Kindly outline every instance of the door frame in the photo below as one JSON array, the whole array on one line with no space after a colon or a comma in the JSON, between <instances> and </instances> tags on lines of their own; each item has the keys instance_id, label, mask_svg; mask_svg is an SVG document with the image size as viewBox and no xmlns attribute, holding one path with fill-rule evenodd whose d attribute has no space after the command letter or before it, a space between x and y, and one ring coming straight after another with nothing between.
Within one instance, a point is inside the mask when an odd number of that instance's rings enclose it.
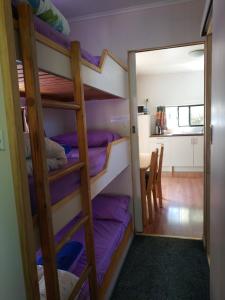
<instances>
[{"instance_id":1,"label":"door frame","mask_svg":"<svg viewBox=\"0 0 225 300\"><path fill-rule=\"evenodd\" d=\"M205 112L204 135L204 178L203 201L203 238L204 244L207 248L209 236L209 219L208 204L206 189L206 172L208 165L208 160L206 157L206 144L207 146L206 137L206 117L209 115L205 113L209 111L208 103L206 100L206 96L207 92L205 87L207 83L206 79L207 77L206 71L207 61L207 41L203 40L199 41L189 42L190 43L173 44L165 46L161 46L152 48L148 48L133 50L128 50L129 77L129 85L130 107L130 116L131 138L131 145L132 167L133 186L134 196L134 208L135 224L139 224L135 228L137 232L143 231L142 210L141 200L140 181L140 167L139 156L138 135L137 112L137 91L136 68L136 63L135 54L141 52L154 51L166 49L176 48L204 44L204 66L205 64L204 73L204 102ZM207 142L208 140L208 134L207 136Z\"/></svg>"}]
</instances>

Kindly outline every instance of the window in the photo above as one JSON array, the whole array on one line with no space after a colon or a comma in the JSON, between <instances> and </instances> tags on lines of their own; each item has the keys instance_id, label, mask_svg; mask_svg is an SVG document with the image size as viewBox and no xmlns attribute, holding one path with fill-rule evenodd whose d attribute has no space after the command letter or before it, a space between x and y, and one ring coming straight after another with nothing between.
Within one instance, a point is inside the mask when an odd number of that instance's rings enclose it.
<instances>
[{"instance_id":1,"label":"window","mask_svg":"<svg viewBox=\"0 0 225 300\"><path fill-rule=\"evenodd\" d=\"M203 126L204 124L204 109L203 105L198 105L200 106L191 106L190 109L190 125L193 126Z\"/></svg>"},{"instance_id":2,"label":"window","mask_svg":"<svg viewBox=\"0 0 225 300\"><path fill-rule=\"evenodd\" d=\"M174 106L166 107L166 111L167 129L171 129L179 127L204 126L204 105L190 105L188 106Z\"/></svg>"},{"instance_id":3,"label":"window","mask_svg":"<svg viewBox=\"0 0 225 300\"><path fill-rule=\"evenodd\" d=\"M167 127L171 129L174 128L178 127L178 107L166 107L166 115Z\"/></svg>"},{"instance_id":4,"label":"window","mask_svg":"<svg viewBox=\"0 0 225 300\"><path fill-rule=\"evenodd\" d=\"M178 107L178 126L181 127L186 127L184 126L188 127L189 125L189 107L187 106L182 106Z\"/></svg>"}]
</instances>

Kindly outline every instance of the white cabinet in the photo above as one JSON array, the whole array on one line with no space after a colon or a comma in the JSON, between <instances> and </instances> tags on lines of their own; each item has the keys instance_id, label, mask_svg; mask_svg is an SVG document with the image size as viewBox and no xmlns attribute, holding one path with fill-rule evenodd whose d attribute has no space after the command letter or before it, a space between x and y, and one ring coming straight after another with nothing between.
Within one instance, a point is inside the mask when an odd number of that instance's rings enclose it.
<instances>
[{"instance_id":1,"label":"white cabinet","mask_svg":"<svg viewBox=\"0 0 225 300\"><path fill-rule=\"evenodd\" d=\"M203 167L204 163L204 136L172 136L170 137L150 137L150 151L154 151L156 148L160 148L160 144L164 145L164 150L163 167L187 168L188 171L191 168L199 167Z\"/></svg>"},{"instance_id":2,"label":"white cabinet","mask_svg":"<svg viewBox=\"0 0 225 300\"><path fill-rule=\"evenodd\" d=\"M150 149L149 150L150 145L149 141L150 133L150 115L138 115L138 128L139 146L139 152L142 153L149 153Z\"/></svg>"},{"instance_id":3,"label":"white cabinet","mask_svg":"<svg viewBox=\"0 0 225 300\"><path fill-rule=\"evenodd\" d=\"M174 137L168 137L169 140L170 138L171 150L171 166L178 167L192 167L193 165L193 146L191 142L191 137L187 136L176 136Z\"/></svg>"},{"instance_id":4,"label":"white cabinet","mask_svg":"<svg viewBox=\"0 0 225 300\"><path fill-rule=\"evenodd\" d=\"M196 136L192 138L193 145L194 149L194 156L193 160L194 162L194 166L198 167L202 167L204 164L204 137L202 136Z\"/></svg>"},{"instance_id":5,"label":"white cabinet","mask_svg":"<svg viewBox=\"0 0 225 300\"><path fill-rule=\"evenodd\" d=\"M170 167L171 165L171 153L172 155L171 147L170 138L164 137L153 137L155 138L150 138L150 150L151 152L155 150L156 148L160 149L160 146L163 145L164 147L163 165L165 167Z\"/></svg>"}]
</instances>

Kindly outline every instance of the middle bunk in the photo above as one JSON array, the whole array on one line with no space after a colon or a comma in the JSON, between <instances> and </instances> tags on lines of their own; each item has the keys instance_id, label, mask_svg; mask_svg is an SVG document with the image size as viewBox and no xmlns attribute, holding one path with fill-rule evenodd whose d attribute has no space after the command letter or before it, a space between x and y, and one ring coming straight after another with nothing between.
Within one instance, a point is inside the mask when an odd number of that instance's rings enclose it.
<instances>
[{"instance_id":1,"label":"middle bunk","mask_svg":"<svg viewBox=\"0 0 225 300\"><path fill-rule=\"evenodd\" d=\"M91 190L91 199L93 199L121 173L129 166L129 141L128 137L122 137L109 131L97 130L95 131L88 131L88 140L92 147L88 147L90 184ZM81 210L80 177L79 171L70 172L66 174L67 169L79 161L79 154L76 142L76 132L53 136L51 139L56 142L69 148L69 152L66 155L68 160L67 164L58 170L49 172L50 183L49 187L50 191L52 209L53 225L54 233L56 233L71 220L76 213ZM33 177L29 176L31 205L33 214L35 220L35 198ZM60 172L66 171L62 176L58 176L60 169Z\"/></svg>"}]
</instances>

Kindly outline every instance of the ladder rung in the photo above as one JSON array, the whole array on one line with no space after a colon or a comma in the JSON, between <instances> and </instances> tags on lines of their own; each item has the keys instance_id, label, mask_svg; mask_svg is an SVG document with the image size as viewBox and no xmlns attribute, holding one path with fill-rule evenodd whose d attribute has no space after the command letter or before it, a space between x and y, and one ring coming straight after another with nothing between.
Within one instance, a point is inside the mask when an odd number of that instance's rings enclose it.
<instances>
[{"instance_id":1,"label":"ladder rung","mask_svg":"<svg viewBox=\"0 0 225 300\"><path fill-rule=\"evenodd\" d=\"M81 220L77 223L73 225L73 226L66 234L60 242L61 243L57 244L56 248L56 252L58 252L68 240L70 240L75 233L79 230L82 225L83 225L88 221L89 217L88 216L84 216L86 217L81 218Z\"/></svg>"},{"instance_id":2,"label":"ladder rung","mask_svg":"<svg viewBox=\"0 0 225 300\"><path fill-rule=\"evenodd\" d=\"M74 287L72 291L68 300L74 300L81 288L83 284L89 275L92 269L92 266L91 265L87 265L85 269L80 276L78 281Z\"/></svg>"},{"instance_id":3,"label":"ladder rung","mask_svg":"<svg viewBox=\"0 0 225 300\"><path fill-rule=\"evenodd\" d=\"M49 182L56 181L58 179L62 178L62 177L67 175L73 172L82 168L85 164L82 162L77 162L79 163L74 163L74 164L67 167L62 168L56 171L51 172L48 176L48 178Z\"/></svg>"},{"instance_id":4,"label":"ladder rung","mask_svg":"<svg viewBox=\"0 0 225 300\"><path fill-rule=\"evenodd\" d=\"M60 101L50 100L42 100L42 106L46 108L64 109L69 110L78 110L80 109L80 105L78 105L74 103L69 103Z\"/></svg>"}]
</instances>

